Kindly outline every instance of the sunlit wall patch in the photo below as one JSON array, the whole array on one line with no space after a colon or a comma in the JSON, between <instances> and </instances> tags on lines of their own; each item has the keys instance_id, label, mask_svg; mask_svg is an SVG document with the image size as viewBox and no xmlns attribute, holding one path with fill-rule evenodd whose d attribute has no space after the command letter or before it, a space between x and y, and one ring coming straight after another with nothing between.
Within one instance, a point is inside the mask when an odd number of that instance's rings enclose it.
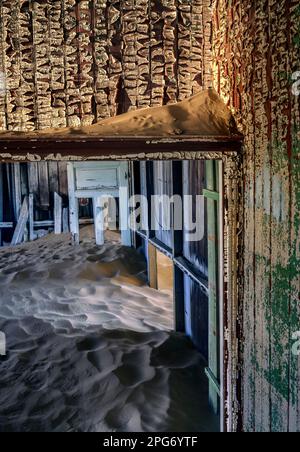
<instances>
[{"instance_id":1,"label":"sunlit wall patch","mask_svg":"<svg viewBox=\"0 0 300 452\"><path fill-rule=\"evenodd\" d=\"M6 78L4 73L0 71L0 97L4 97L6 93Z\"/></svg>"}]
</instances>

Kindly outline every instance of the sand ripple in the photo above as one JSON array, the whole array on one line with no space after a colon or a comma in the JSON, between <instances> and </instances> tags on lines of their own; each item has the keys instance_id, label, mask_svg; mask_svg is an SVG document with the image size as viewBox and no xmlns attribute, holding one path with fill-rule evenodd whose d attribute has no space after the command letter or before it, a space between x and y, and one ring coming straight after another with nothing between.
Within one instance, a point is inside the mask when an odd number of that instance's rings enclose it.
<instances>
[{"instance_id":1,"label":"sand ripple","mask_svg":"<svg viewBox=\"0 0 300 452\"><path fill-rule=\"evenodd\" d=\"M217 430L217 425L207 406L207 384L200 355L195 350L188 339L172 332L172 300L170 294L156 292L145 285L145 262L135 251L118 245L93 246L88 241L79 247L71 247L68 236L51 237L13 249L0 251L0 329L6 333L8 354L0 359L1 378L0 397L0 431L173 431L198 431Z\"/></svg>"}]
</instances>

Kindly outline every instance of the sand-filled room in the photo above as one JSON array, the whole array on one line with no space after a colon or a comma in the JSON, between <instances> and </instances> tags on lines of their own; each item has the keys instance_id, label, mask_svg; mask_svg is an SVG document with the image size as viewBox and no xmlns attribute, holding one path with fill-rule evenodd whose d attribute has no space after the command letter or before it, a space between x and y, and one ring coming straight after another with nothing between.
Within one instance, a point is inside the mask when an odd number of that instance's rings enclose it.
<instances>
[{"instance_id":1,"label":"sand-filled room","mask_svg":"<svg viewBox=\"0 0 300 452\"><path fill-rule=\"evenodd\" d=\"M133 450L144 447L201 447L201 433L270 432L300 432L300 310L299 306L300 130L300 8L297 0L158 0L1 0L0 5L0 433L97 433L96 447L118 447Z\"/></svg>"},{"instance_id":2,"label":"sand-filled room","mask_svg":"<svg viewBox=\"0 0 300 452\"><path fill-rule=\"evenodd\" d=\"M1 244L3 248L3 285L8 285L7 297L3 295L4 369L9 386L19 367L23 365L22 377L17 379L14 393L25 402L17 407L12 399L6 400L7 387L3 387L2 431L107 431L136 432L221 431L224 417L224 400L221 391L224 353L221 345L223 334L222 305L223 255L224 228L230 228L223 209L226 171L241 147L241 136L230 111L214 90L210 88L174 105L142 109L97 122L93 125L31 132L2 132L0 139L26 143L46 153L48 144L57 150L57 156L49 155L40 160L27 155L17 163L1 163L2 189ZM159 140L179 136L190 141L190 145L203 147L204 152L182 154L175 160L172 153L150 154L146 137L159 135ZM112 137L118 157L107 153L106 144ZM94 151L96 143L105 150L99 157L86 154ZM82 143L69 156L64 153L73 147L73 142ZM22 300L19 304L22 312L15 312L14 297ZM68 337L75 348L71 353L66 349ZM132 140L136 140L137 155L132 154ZM207 153L205 146L216 147L214 154ZM89 375L83 386L78 386L84 375ZM67 356L79 363L78 367L68 361ZM35 354L36 349L40 350L39 357L31 361ZM95 396L99 397L98 407L95 411ZM61 364L71 372L62 373ZM234 215L233 210L227 209L227 216Z\"/></svg>"},{"instance_id":3,"label":"sand-filled room","mask_svg":"<svg viewBox=\"0 0 300 452\"><path fill-rule=\"evenodd\" d=\"M209 302L213 283L217 292L220 213L216 199L204 198L205 187L214 188L216 198L219 194L220 161L199 160L146 161L40 162L1 165L4 206L1 228L1 326L6 338L1 364L4 374L0 391L1 409L1 431L176 432L220 431L220 398L210 386L206 370L213 365L220 376L220 356L211 357L216 329L221 330L217 313L219 300L215 300L215 320L214 331L208 324L213 321ZM213 236L208 237L207 231L212 223L216 228ZM208 262L208 254L215 253L214 265ZM191 185L184 177L192 174L195 184ZM216 352L219 347L219 332L214 345Z\"/></svg>"}]
</instances>

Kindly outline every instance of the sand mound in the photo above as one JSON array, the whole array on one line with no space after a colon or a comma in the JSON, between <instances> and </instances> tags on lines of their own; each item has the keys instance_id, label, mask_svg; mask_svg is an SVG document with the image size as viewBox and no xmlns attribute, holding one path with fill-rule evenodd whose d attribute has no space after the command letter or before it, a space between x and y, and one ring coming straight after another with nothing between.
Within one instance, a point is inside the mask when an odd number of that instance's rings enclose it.
<instances>
[{"instance_id":1,"label":"sand mound","mask_svg":"<svg viewBox=\"0 0 300 452\"><path fill-rule=\"evenodd\" d=\"M0 358L1 383L0 392L0 431L124 431L209 431L217 429L216 419L211 415L207 405L207 383L201 358L188 339L172 332L172 299L168 293L159 293L146 286L144 277L145 263L136 251L117 245L98 247L87 240L78 247L71 246L69 235L61 236L49 236L30 244L0 251L0 280L1 285L0 330L5 332L7 340L7 356Z\"/></svg>"},{"instance_id":2,"label":"sand mound","mask_svg":"<svg viewBox=\"0 0 300 452\"><path fill-rule=\"evenodd\" d=\"M233 117L230 111L215 91L211 89L202 92L188 99L178 103L160 107L148 108L130 112L116 117L107 119L93 125L77 128L69 128L40 131L29 135L46 137L46 135L64 137L77 135L98 136L156 136L193 135L211 137L222 136L229 137L233 135L237 135L238 131ZM16 135L16 133L10 133L10 135Z\"/></svg>"}]
</instances>

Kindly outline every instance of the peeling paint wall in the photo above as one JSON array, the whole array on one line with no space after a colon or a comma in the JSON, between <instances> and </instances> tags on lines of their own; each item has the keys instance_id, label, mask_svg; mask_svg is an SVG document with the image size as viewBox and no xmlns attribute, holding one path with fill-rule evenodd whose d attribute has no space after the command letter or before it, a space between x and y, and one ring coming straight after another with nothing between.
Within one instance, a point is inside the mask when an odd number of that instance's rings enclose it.
<instances>
[{"instance_id":1,"label":"peeling paint wall","mask_svg":"<svg viewBox=\"0 0 300 452\"><path fill-rule=\"evenodd\" d=\"M292 353L295 340L294 332L300 331L300 311L299 298L300 260L300 98L292 94L292 74L300 70L300 10L298 1L280 0L216 0L214 7L214 38L213 42L214 62L213 74L216 87L234 111L245 136L245 205L245 257L244 346L243 396L244 400L244 429L250 431L300 431L300 357Z\"/></svg>"},{"instance_id":2,"label":"peeling paint wall","mask_svg":"<svg viewBox=\"0 0 300 452\"><path fill-rule=\"evenodd\" d=\"M6 84L6 96L0 95L0 129L18 130L23 131L53 127L86 125L98 120L137 108L161 105L188 97L202 88L211 86L211 0L159 0L155 2L148 0L1 0L0 5L0 69Z\"/></svg>"}]
</instances>

